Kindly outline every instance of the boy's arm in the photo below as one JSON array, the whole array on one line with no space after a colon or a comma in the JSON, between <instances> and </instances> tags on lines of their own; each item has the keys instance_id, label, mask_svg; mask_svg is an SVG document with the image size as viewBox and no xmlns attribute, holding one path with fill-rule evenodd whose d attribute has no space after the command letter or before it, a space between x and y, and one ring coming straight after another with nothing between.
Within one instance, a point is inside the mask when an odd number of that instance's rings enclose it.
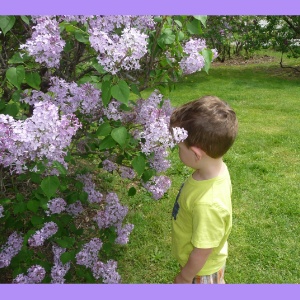
<instances>
[{"instance_id":1,"label":"boy's arm","mask_svg":"<svg viewBox=\"0 0 300 300\"><path fill-rule=\"evenodd\" d=\"M212 248L207 249L201 248L194 248L191 253L189 257L188 261L185 266L181 269L181 271L175 278L174 283L192 283L193 279L200 270L201 270L212 251L214 249Z\"/></svg>"}]
</instances>

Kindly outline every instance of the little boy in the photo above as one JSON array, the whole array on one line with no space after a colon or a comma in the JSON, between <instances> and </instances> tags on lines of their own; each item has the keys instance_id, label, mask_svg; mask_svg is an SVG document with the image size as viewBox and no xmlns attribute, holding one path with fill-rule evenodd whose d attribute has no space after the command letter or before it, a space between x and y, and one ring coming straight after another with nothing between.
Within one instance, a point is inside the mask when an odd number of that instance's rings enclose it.
<instances>
[{"instance_id":1,"label":"little boy","mask_svg":"<svg viewBox=\"0 0 300 300\"><path fill-rule=\"evenodd\" d=\"M224 283L224 272L227 255L227 240L232 227L231 186L230 176L227 167L223 161L222 157L232 145L237 135L238 125L235 113L226 103L213 96L205 96L197 100L188 103L176 109L171 116L170 127L182 127L188 132L188 138L179 144L179 157L185 165L195 170L188 178L180 189L174 205L172 216L172 253L178 261L181 267L181 271L175 278L174 283Z\"/></svg>"}]
</instances>

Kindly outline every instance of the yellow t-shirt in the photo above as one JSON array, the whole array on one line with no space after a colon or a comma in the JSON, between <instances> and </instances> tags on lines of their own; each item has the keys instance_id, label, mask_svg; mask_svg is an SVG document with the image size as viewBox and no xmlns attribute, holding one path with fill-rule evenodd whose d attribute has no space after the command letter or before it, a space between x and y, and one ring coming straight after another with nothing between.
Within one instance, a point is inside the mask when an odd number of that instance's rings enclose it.
<instances>
[{"instance_id":1,"label":"yellow t-shirt","mask_svg":"<svg viewBox=\"0 0 300 300\"><path fill-rule=\"evenodd\" d=\"M232 218L231 195L232 190L229 172L228 173L227 167L225 172L219 176L208 180L198 181L193 179L192 175L187 179L180 191L175 202L173 210L172 233L172 252L182 267L187 263L190 254L194 247L199 248L214 248L208 259L203 267L197 275L209 275L214 273L221 269L225 264L228 253L227 248L227 240L231 230L232 224Z\"/></svg>"}]
</instances>

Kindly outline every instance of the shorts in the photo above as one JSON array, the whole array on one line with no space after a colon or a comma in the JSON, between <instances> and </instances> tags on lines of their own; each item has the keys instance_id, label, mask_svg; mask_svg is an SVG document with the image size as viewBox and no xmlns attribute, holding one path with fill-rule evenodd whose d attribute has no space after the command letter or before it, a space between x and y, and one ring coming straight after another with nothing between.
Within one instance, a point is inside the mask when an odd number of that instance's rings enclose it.
<instances>
[{"instance_id":1,"label":"shorts","mask_svg":"<svg viewBox=\"0 0 300 300\"><path fill-rule=\"evenodd\" d=\"M224 278L225 266L222 268L217 272L210 275L206 275L200 276L196 275L194 278L192 283L195 284L225 284Z\"/></svg>"}]
</instances>

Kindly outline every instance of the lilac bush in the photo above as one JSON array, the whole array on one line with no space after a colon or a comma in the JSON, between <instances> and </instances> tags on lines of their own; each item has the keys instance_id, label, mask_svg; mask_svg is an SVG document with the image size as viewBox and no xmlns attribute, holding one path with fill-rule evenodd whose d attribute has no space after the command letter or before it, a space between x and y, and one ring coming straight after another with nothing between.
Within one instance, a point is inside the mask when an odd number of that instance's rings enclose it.
<instances>
[{"instance_id":1,"label":"lilac bush","mask_svg":"<svg viewBox=\"0 0 300 300\"><path fill-rule=\"evenodd\" d=\"M21 265L20 275L15 273L13 283L61 283L70 282L76 273L85 282L120 283L121 277L117 270L118 263L112 257L112 248L126 245L135 226L126 220L129 208L120 201L125 195L123 187L131 181L128 197L138 192L137 186L157 200L162 199L171 185L171 181L164 173L171 166L168 157L171 149L187 138L187 132L181 128L169 128L169 122L173 108L167 94L182 75L208 69L211 62L217 55L217 51L207 49L206 42L193 32L195 23L202 26L198 19L190 16L172 16L62 16L0 16L0 25L9 28L3 38L0 75L3 83L0 90L0 173L1 195L5 195L0 201L0 221L5 225L1 231L4 239L13 232L1 249L0 258L0 267L12 272ZM121 183L122 193L117 194L113 186L104 180L108 171ZM140 93L147 88L154 90L145 100ZM45 261L45 268L39 265L39 260ZM111 258L103 263L103 256ZM49 256L53 259L49 268Z\"/></svg>"}]
</instances>

